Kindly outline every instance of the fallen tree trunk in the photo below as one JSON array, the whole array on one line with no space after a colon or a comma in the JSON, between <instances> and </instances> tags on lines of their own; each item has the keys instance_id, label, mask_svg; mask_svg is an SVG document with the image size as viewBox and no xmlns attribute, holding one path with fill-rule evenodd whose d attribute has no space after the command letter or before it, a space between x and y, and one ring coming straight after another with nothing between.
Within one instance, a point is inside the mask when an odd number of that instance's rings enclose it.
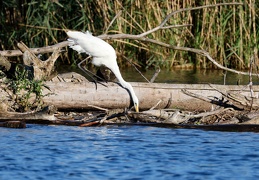
<instances>
[{"instance_id":1,"label":"fallen tree trunk","mask_svg":"<svg viewBox=\"0 0 259 180\"><path fill-rule=\"evenodd\" d=\"M240 93L240 89L244 89L243 86L229 85L230 86L222 85L215 85L211 86L206 84L172 84L150 83L131 83L140 101L140 109L143 110L149 109L155 106L158 109L175 108L193 111L207 111L213 109L213 102L221 102L222 94L218 91L236 93L249 97L250 97L250 90L247 88ZM94 107L98 107L110 109L121 108L125 108L130 106L130 97L126 90L115 83L106 83L107 87L98 84L97 89L95 88L95 84L90 82L81 82L77 83L69 82L46 82L46 85L50 88L44 90L43 94L52 93L49 95L44 97L43 100L47 105L53 105L59 109L94 109ZM207 98L207 101L188 95L182 91L183 89L193 93ZM254 86L253 92L258 97L259 87Z\"/></svg>"},{"instance_id":2,"label":"fallen tree trunk","mask_svg":"<svg viewBox=\"0 0 259 180\"><path fill-rule=\"evenodd\" d=\"M245 88L241 86L234 86L198 84L193 85L183 84L140 83L131 83L133 86L140 101L141 112L137 113L130 111L121 110L130 105L130 100L128 92L115 83L106 83L107 87L99 84L97 90L94 83L84 81L82 82L46 82L47 86L43 93L47 95L43 99L46 105L51 105L40 111L35 111L26 113L8 112L6 106L2 106L3 113L0 119L0 126L14 128L24 128L27 123L48 124L78 126L86 127L89 126L96 126L114 124L118 125L122 124L141 125L145 124L155 126L181 128L201 128L211 130L229 130L242 131L242 127L245 127L245 131L257 131L259 127L253 128L250 124L258 124L258 112L245 111L247 106L255 109L259 106L257 102L259 89L257 86L253 88L253 93L255 97L251 97L251 92L249 88ZM67 114L67 112L55 112L56 108L70 111L76 109L86 110L89 109L98 109L101 111L84 111L75 113ZM240 124L243 126L224 126L227 124ZM121 108L117 111L107 109ZM243 107L244 111L239 111ZM222 107L214 107L218 105ZM218 129L217 125L221 126ZM148 111L142 111L148 109ZM192 110L193 112L187 111Z\"/></svg>"}]
</instances>

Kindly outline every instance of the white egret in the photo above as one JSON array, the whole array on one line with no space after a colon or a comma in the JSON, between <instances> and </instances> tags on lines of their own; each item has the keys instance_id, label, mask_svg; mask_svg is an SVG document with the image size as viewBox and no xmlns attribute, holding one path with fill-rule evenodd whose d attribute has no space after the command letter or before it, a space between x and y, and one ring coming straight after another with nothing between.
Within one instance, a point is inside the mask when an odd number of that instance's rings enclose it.
<instances>
[{"instance_id":1,"label":"white egret","mask_svg":"<svg viewBox=\"0 0 259 180\"><path fill-rule=\"evenodd\" d=\"M130 83L126 82L123 78L120 72L116 59L116 53L114 49L111 45L99 38L94 36L88 31L85 33L77 31L68 31L66 32L69 38L68 41L70 42L68 46L79 53L86 53L93 57L91 63L95 65L96 66L105 66L111 70L114 74L121 85L123 87L128 90L132 98L136 112L140 111L139 110L139 102L137 97Z\"/></svg>"}]
</instances>

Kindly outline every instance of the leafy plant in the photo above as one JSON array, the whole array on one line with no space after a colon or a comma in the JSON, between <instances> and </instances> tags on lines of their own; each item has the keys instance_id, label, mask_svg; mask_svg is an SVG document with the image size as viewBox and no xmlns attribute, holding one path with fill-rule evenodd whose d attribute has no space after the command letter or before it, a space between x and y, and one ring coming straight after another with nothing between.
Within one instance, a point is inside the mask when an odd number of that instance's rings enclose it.
<instances>
[{"instance_id":1,"label":"leafy plant","mask_svg":"<svg viewBox=\"0 0 259 180\"><path fill-rule=\"evenodd\" d=\"M43 81L33 80L30 79L30 72L26 70L23 66L17 66L15 73L15 77L16 78L7 80L8 88L10 90L13 92L13 100L15 101L15 105L14 109L15 109L22 112L34 109L38 109L41 108L42 103L42 99L44 96L42 92L42 88L47 86L44 85Z\"/></svg>"}]
</instances>

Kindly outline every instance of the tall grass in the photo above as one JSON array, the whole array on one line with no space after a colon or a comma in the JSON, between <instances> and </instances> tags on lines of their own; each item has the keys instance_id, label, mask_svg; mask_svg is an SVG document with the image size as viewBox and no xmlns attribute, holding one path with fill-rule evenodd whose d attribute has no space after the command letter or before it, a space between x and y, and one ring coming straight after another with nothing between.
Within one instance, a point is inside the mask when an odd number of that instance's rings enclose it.
<instances>
[{"instance_id":1,"label":"tall grass","mask_svg":"<svg viewBox=\"0 0 259 180\"><path fill-rule=\"evenodd\" d=\"M234 2L234 0L209 0L199 1L187 0L183 1L177 0L122 0L25 0L4 0L0 2L1 11L0 28L0 39L1 49L14 49L16 46L16 42L21 40L30 47L39 47L53 44L66 39L66 35L62 29L90 30L95 35L99 35L105 33L121 33L138 34L153 28L157 26L168 13L182 8L193 7L224 2ZM242 6L223 6L179 13L173 16L167 23L172 25L189 24L194 24L189 27L162 30L149 35L148 37L178 46L183 46L204 49L208 51L219 63L232 68L241 69L249 68L249 60L252 54L256 53L256 64L258 64L259 6L259 1L253 0L236 0L245 4ZM131 60L134 64L144 68L154 67L158 66L169 69L188 64L192 67L201 68L215 68L215 66L204 57L192 53L172 50L155 45L131 40L117 40L109 42L116 48L118 54L118 60L121 65L125 67L130 66L126 58ZM77 61L77 57L73 60L74 55L64 53L63 60L64 63L72 63ZM117 17L111 25L111 22L117 14Z\"/></svg>"}]
</instances>

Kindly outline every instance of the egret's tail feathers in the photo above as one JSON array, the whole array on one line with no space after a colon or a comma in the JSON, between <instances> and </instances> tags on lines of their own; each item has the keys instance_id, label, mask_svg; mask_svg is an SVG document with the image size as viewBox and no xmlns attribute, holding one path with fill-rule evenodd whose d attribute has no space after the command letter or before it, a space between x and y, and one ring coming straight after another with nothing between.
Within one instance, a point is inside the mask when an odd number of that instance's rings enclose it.
<instances>
[{"instance_id":1,"label":"egret's tail feathers","mask_svg":"<svg viewBox=\"0 0 259 180\"><path fill-rule=\"evenodd\" d=\"M76 51L80 54L81 53L86 53L86 51L79 45L77 45L73 39L68 39L69 43L69 47Z\"/></svg>"},{"instance_id":2,"label":"egret's tail feathers","mask_svg":"<svg viewBox=\"0 0 259 180\"><path fill-rule=\"evenodd\" d=\"M85 34L89 35L93 35L92 34L91 32L87 30L85 33Z\"/></svg>"},{"instance_id":3,"label":"egret's tail feathers","mask_svg":"<svg viewBox=\"0 0 259 180\"><path fill-rule=\"evenodd\" d=\"M77 44L78 39L81 39L83 34L83 36L87 35L92 36L92 34L88 31L84 32L74 31L68 31L66 32L69 38L70 39L66 39L69 41L69 47L76 51L80 54L81 53L85 53L90 54L84 50L81 46Z\"/></svg>"},{"instance_id":4,"label":"egret's tail feathers","mask_svg":"<svg viewBox=\"0 0 259 180\"><path fill-rule=\"evenodd\" d=\"M86 51L82 49L80 45L75 45L71 46L68 46L71 48L76 51L80 54L81 53L86 53Z\"/></svg>"},{"instance_id":5,"label":"egret's tail feathers","mask_svg":"<svg viewBox=\"0 0 259 180\"><path fill-rule=\"evenodd\" d=\"M75 41L72 39L67 39L67 40L69 44L67 45L71 46L75 45Z\"/></svg>"}]
</instances>

